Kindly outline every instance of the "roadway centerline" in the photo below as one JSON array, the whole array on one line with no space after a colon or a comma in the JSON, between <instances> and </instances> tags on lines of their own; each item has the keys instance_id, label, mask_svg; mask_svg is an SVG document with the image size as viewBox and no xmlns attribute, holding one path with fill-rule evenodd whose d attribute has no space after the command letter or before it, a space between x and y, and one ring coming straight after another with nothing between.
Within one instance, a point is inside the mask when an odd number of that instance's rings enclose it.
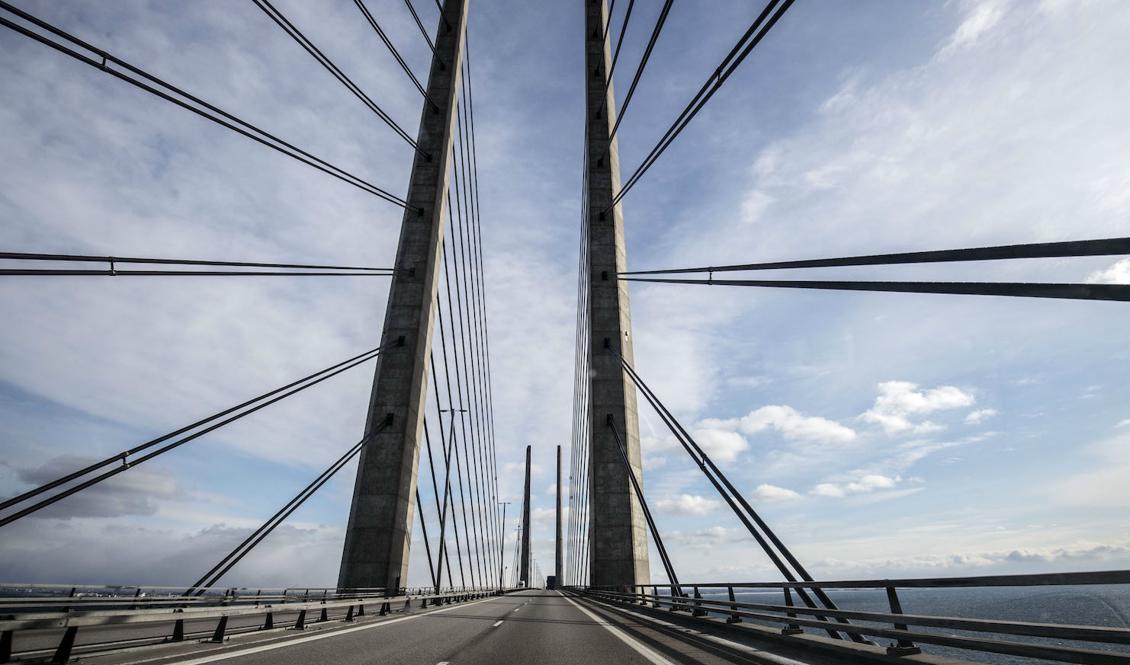
<instances>
[{"instance_id":1,"label":"roadway centerline","mask_svg":"<svg viewBox=\"0 0 1130 665\"><path fill-rule=\"evenodd\" d=\"M592 620L603 627L654 665L674 665L674 663L656 652L590 611L567 596L558 592L562 597Z\"/></svg>"},{"instance_id":2,"label":"roadway centerline","mask_svg":"<svg viewBox=\"0 0 1130 665\"><path fill-rule=\"evenodd\" d=\"M284 640L279 642L187 660L177 661L178 665L200 665L293 646L318 640L332 638L351 633L378 628L426 616L443 613L472 606L497 599L497 597L491 597L469 603L379 622L367 625L359 626L326 632L294 639Z\"/></svg>"},{"instance_id":3,"label":"roadway centerline","mask_svg":"<svg viewBox=\"0 0 1130 665\"><path fill-rule=\"evenodd\" d=\"M497 620L492 626L492 627L496 627L502 624L504 622L501 620Z\"/></svg>"}]
</instances>

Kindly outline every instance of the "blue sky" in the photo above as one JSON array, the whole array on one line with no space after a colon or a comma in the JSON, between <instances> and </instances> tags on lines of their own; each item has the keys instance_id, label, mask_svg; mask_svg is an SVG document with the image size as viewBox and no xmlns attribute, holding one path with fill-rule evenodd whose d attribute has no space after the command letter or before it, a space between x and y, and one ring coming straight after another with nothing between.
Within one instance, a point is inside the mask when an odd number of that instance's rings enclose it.
<instances>
[{"instance_id":1,"label":"blue sky","mask_svg":"<svg viewBox=\"0 0 1130 665\"><path fill-rule=\"evenodd\" d=\"M1130 563L1126 478L1130 470L1130 410L1126 397L1130 314L1119 304L884 294L805 293L655 285L632 287L636 367L814 573L821 576L948 574L1124 567ZM795 6L623 204L630 266L640 268L1121 236L1130 231L1130 98L1123 83L1130 9L1119 2L810 2ZM399 224L399 210L7 31L1 34L0 241L10 250L389 265ZM383 280L8 280L0 285L0 493L12 494L82 458L109 454L376 345L388 286ZM504 497L518 499L524 445L535 444L535 554L543 572L552 562L552 446L569 443L582 136L581 3L472 1L471 30L500 478ZM0 546L0 578L28 581L176 583L190 581L360 437L371 374L357 369L121 477L122 482L7 529ZM250 3L23 3L19 5L396 193L405 189L411 151ZM772 579L768 563L645 409L645 487L682 578ZM748 2L677 2L620 132L621 162L633 169L759 10ZM333 584L354 473L351 466L228 576L241 584ZM412 134L419 97L350 2L275 4ZM819 276L1130 282L1130 262L1103 258L974 265L824 270ZM399 1L367 2L419 76L426 72L428 50ZM638 2L616 81L621 99L661 3ZM415 546L412 581L424 580L423 547ZM418 3L430 28L435 7Z\"/></svg>"}]
</instances>

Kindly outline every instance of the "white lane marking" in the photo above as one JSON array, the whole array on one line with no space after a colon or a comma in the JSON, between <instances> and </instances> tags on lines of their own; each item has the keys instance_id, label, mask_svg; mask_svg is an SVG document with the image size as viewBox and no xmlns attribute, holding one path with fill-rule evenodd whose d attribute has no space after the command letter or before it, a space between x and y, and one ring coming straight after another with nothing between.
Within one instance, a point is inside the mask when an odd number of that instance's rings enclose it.
<instances>
[{"instance_id":1,"label":"white lane marking","mask_svg":"<svg viewBox=\"0 0 1130 665\"><path fill-rule=\"evenodd\" d=\"M449 665L449 661L442 661L437 664L438 665Z\"/></svg>"},{"instance_id":2,"label":"white lane marking","mask_svg":"<svg viewBox=\"0 0 1130 665\"><path fill-rule=\"evenodd\" d=\"M672 662L599 617L568 597L562 594L562 597L592 620L602 626L654 665L675 665Z\"/></svg>"},{"instance_id":3,"label":"white lane marking","mask_svg":"<svg viewBox=\"0 0 1130 665\"><path fill-rule=\"evenodd\" d=\"M496 627L502 624L504 622L501 620L497 620L492 626L492 627Z\"/></svg>"},{"instance_id":4,"label":"white lane marking","mask_svg":"<svg viewBox=\"0 0 1130 665\"><path fill-rule=\"evenodd\" d=\"M462 605L458 605L438 610L398 618L371 624L311 635L305 637L219 654L188 660L176 661L178 665L200 665L288 647L308 642L335 637L350 633L382 627L417 618L464 608L493 600L495 598L486 598Z\"/></svg>"},{"instance_id":5,"label":"white lane marking","mask_svg":"<svg viewBox=\"0 0 1130 665\"><path fill-rule=\"evenodd\" d=\"M607 609L628 615L636 619L660 625L670 629L700 638L708 640L734 650L753 655L760 659L780 665L805 665L804 662L777 655L752 647L696 630L684 627L659 619L627 610L623 608L601 605Z\"/></svg>"}]
</instances>

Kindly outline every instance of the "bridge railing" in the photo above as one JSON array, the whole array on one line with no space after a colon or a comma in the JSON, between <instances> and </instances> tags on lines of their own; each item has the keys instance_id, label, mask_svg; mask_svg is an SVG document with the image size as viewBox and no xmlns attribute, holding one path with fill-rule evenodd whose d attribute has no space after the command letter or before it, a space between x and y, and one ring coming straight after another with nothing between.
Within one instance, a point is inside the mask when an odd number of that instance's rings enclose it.
<instances>
[{"instance_id":1,"label":"bridge railing","mask_svg":"<svg viewBox=\"0 0 1130 665\"><path fill-rule=\"evenodd\" d=\"M715 621L724 617L727 623L753 622L781 626L780 633L784 639L800 637L809 629L836 634L853 634L895 640L886 650L889 655L910 655L921 653L920 643L980 653L992 653L1087 665L1130 664L1130 628L904 613L898 589L964 589L1002 587L1055 587L1085 585L1130 585L1130 571L1095 572L942 578L746 583L706 583L671 585L643 585L614 588L574 588L579 593L607 601L661 608ZM797 589L856 590L885 590L888 611L868 611L805 606L793 601ZM737 596L776 589L781 593L781 602L759 602ZM1018 636L1030 639L1023 642L1009 638Z\"/></svg>"},{"instance_id":2,"label":"bridge railing","mask_svg":"<svg viewBox=\"0 0 1130 665\"><path fill-rule=\"evenodd\" d=\"M308 623L336 620L353 621L366 615L366 606L382 615L401 610L462 602L500 593L499 589L469 588L442 589L438 594L433 588L256 588L207 588L198 595L184 595L185 587L149 586L139 587L0 584L0 629L0 663L11 662L14 653L26 651L17 644L19 637L62 633L51 662L65 663L74 649L79 628L105 627L122 628L168 628L155 637L151 632L138 639L124 639L118 634L113 640L85 642L82 649L97 650L143 643L176 642L205 637L214 642L223 642L230 634L282 628L305 629ZM229 627L229 619L238 619L241 625ZM312 611L315 618L307 618Z\"/></svg>"}]
</instances>

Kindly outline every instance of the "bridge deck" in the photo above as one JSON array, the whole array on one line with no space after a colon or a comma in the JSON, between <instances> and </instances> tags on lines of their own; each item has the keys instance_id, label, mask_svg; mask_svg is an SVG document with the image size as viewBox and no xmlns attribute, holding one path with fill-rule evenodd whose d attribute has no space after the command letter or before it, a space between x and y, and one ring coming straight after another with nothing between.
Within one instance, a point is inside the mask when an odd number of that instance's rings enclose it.
<instances>
[{"instance_id":1,"label":"bridge deck","mask_svg":"<svg viewBox=\"0 0 1130 665\"><path fill-rule=\"evenodd\" d=\"M775 665L812 665L818 661L798 660L774 655L749 646L707 638L663 623L655 623L587 601L579 601L554 591L531 590L423 611L370 618L358 623L331 622L319 624L305 631L267 631L235 636L223 645L189 642L82 657L86 664L121 665L143 662L147 665L225 663L232 665L301 665L332 662L336 665L389 664L472 664L523 663L536 664L615 663L619 665L666 663L771 663Z\"/></svg>"}]
</instances>

